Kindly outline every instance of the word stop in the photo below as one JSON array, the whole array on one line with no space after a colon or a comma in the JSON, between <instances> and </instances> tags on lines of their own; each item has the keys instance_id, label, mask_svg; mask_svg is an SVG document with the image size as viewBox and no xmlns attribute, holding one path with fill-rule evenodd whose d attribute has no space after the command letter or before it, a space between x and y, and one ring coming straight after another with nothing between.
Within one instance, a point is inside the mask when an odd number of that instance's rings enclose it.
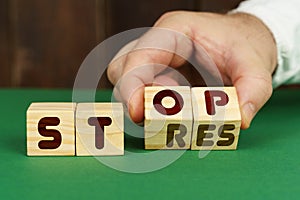
<instances>
[{"instance_id":1,"label":"word stop","mask_svg":"<svg viewBox=\"0 0 300 200\"><path fill-rule=\"evenodd\" d=\"M182 86L176 87L145 87L145 121L144 125L145 145L145 149L182 149L203 150L218 149L216 150L236 149L239 135L241 120L238 101L235 88L231 87L217 88L199 87L193 88ZM74 156L87 156L124 155L124 113L122 103L32 103L27 111L27 154L30 156L45 156L49 155Z\"/></svg>"}]
</instances>

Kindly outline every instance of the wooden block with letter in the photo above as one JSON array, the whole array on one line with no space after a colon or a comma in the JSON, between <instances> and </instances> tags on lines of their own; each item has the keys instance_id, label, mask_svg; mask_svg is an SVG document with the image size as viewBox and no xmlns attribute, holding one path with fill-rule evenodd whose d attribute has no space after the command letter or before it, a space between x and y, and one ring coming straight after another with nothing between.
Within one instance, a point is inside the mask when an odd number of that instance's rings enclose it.
<instances>
[{"instance_id":1,"label":"wooden block with letter","mask_svg":"<svg viewBox=\"0 0 300 200\"><path fill-rule=\"evenodd\" d=\"M75 156L75 128L74 124L76 104L74 103L32 103L27 111L27 155L32 156Z\"/></svg>"},{"instance_id":2,"label":"wooden block with letter","mask_svg":"<svg viewBox=\"0 0 300 200\"><path fill-rule=\"evenodd\" d=\"M191 98L191 94L190 87L182 86L171 87L163 86L157 87L145 87L145 122L144 126L145 142L145 149L190 149L193 117L192 114Z\"/></svg>"},{"instance_id":3,"label":"wooden block with letter","mask_svg":"<svg viewBox=\"0 0 300 200\"><path fill-rule=\"evenodd\" d=\"M197 87L192 89L192 99L194 119L191 150L229 150L236 149L237 147L241 123L241 118L238 100L236 91L234 87Z\"/></svg>"},{"instance_id":4,"label":"wooden block with letter","mask_svg":"<svg viewBox=\"0 0 300 200\"><path fill-rule=\"evenodd\" d=\"M123 105L120 103L79 103L77 107L76 116L76 156L88 156L90 155L97 156L124 155L124 118Z\"/></svg>"}]
</instances>

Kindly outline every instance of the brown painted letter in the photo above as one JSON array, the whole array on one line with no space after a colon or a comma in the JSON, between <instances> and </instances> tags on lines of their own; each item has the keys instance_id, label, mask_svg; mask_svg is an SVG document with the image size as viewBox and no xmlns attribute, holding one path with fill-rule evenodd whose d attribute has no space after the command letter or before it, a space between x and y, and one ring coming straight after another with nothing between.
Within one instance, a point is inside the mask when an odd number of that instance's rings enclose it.
<instances>
[{"instance_id":1,"label":"brown painted letter","mask_svg":"<svg viewBox=\"0 0 300 200\"><path fill-rule=\"evenodd\" d=\"M216 101L216 105L219 106L224 106L228 103L229 99L228 95L223 91L219 91L215 90L216 91L211 91L207 90L209 91L205 91L205 96L206 106L207 114L210 115L214 115L216 114L215 109L214 101L214 97L218 97L222 98L220 100Z\"/></svg>"},{"instance_id":2,"label":"brown painted letter","mask_svg":"<svg viewBox=\"0 0 300 200\"><path fill-rule=\"evenodd\" d=\"M196 145L199 146L212 146L214 145L214 141L212 140L206 140L204 139L213 138L213 133L207 132L205 131L212 131L216 129L216 127L215 125L203 124L205 125L200 125L198 126L197 137Z\"/></svg>"},{"instance_id":3,"label":"brown painted letter","mask_svg":"<svg viewBox=\"0 0 300 200\"><path fill-rule=\"evenodd\" d=\"M88 122L90 126L95 126L95 147L98 149L103 149L104 147L104 126L108 126L111 125L112 121L110 117L92 117L88 119Z\"/></svg>"},{"instance_id":4,"label":"brown painted letter","mask_svg":"<svg viewBox=\"0 0 300 200\"><path fill-rule=\"evenodd\" d=\"M62 139L61 136L60 132L57 130L50 129L46 129L47 126L56 126L60 124L60 119L56 117L45 117L41 119L40 120L38 124L38 131L40 134L41 135L47 137L52 137L55 139L51 140L43 140L38 143L39 148L42 149L57 149L61 144Z\"/></svg>"},{"instance_id":5,"label":"brown painted letter","mask_svg":"<svg viewBox=\"0 0 300 200\"><path fill-rule=\"evenodd\" d=\"M187 134L187 130L186 126L185 126L181 124L169 124L167 128L167 147L172 147L174 143L174 135L175 137L175 139L179 147L184 147L185 145L185 141L184 143L183 137ZM180 131L180 133L175 135L175 129Z\"/></svg>"},{"instance_id":6,"label":"brown painted letter","mask_svg":"<svg viewBox=\"0 0 300 200\"><path fill-rule=\"evenodd\" d=\"M232 145L235 139L234 135L231 133L225 133L225 131L231 131L235 129L235 125L233 124L227 124L229 125L224 125L220 127L218 133L220 138L225 138L229 139L227 140L218 141L217 144L219 146L228 146Z\"/></svg>"},{"instance_id":7,"label":"brown painted letter","mask_svg":"<svg viewBox=\"0 0 300 200\"><path fill-rule=\"evenodd\" d=\"M156 110L160 113L164 115L174 115L178 113L182 110L184 103L182 96L177 92L172 90L162 90L156 94L153 100L153 104ZM175 101L175 105L171 108L165 108L162 104L162 99L166 97L170 97L174 99Z\"/></svg>"}]
</instances>

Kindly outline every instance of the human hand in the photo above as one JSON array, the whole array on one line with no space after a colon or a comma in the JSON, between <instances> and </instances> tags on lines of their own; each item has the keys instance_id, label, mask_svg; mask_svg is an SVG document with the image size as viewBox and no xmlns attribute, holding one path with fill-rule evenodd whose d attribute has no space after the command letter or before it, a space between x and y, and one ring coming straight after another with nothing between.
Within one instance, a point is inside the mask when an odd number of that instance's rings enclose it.
<instances>
[{"instance_id":1,"label":"human hand","mask_svg":"<svg viewBox=\"0 0 300 200\"><path fill-rule=\"evenodd\" d=\"M173 68L180 68L185 62L185 58L193 54L200 63L203 56L195 44L201 45L216 65L218 72L221 76L225 85L232 85L236 87L242 116L242 123L241 128L245 129L249 127L254 116L270 97L272 93L272 75L277 64L276 45L271 32L268 29L260 20L253 16L246 14L240 13L224 15L209 13L176 11L164 15L155 23L154 27L161 28L165 30L174 30L159 35L154 31L150 31L137 40L125 46L118 54L125 54L125 56L117 56L111 63L108 69L108 74L109 80L114 84L116 84L126 75L126 81L120 81L117 95L125 102L128 108L131 119L137 123L142 121L144 116L144 110L143 99L144 87L152 83L164 85L177 85L178 81L167 73L161 73L166 69L164 66L169 66ZM139 68L139 67L154 64L162 66L157 68L147 67ZM186 36L189 40L183 40L181 35L173 32L181 33ZM207 69L210 73L215 74L214 69ZM160 47L155 49L147 47ZM171 50L166 52L164 49ZM179 52L179 55L173 52Z\"/></svg>"}]
</instances>

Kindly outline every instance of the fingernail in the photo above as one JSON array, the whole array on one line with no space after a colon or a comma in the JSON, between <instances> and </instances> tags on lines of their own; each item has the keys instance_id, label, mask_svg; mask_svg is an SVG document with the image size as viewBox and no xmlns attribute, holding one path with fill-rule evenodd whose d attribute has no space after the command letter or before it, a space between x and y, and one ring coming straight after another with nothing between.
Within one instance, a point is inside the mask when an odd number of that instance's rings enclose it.
<instances>
[{"instance_id":1,"label":"fingernail","mask_svg":"<svg viewBox=\"0 0 300 200\"><path fill-rule=\"evenodd\" d=\"M133 114L134 116L134 111L133 106L130 102L127 104L129 114L132 119Z\"/></svg>"},{"instance_id":2,"label":"fingernail","mask_svg":"<svg viewBox=\"0 0 300 200\"><path fill-rule=\"evenodd\" d=\"M250 103L245 103L247 104L243 105L242 110L243 115L242 116L243 126L244 128L248 128L250 126L251 122L257 111L256 112L256 108L254 104Z\"/></svg>"},{"instance_id":3,"label":"fingernail","mask_svg":"<svg viewBox=\"0 0 300 200\"><path fill-rule=\"evenodd\" d=\"M129 103L128 106L129 115L131 120L136 123L137 122L136 117L136 113L134 107L135 106L131 103Z\"/></svg>"}]
</instances>

